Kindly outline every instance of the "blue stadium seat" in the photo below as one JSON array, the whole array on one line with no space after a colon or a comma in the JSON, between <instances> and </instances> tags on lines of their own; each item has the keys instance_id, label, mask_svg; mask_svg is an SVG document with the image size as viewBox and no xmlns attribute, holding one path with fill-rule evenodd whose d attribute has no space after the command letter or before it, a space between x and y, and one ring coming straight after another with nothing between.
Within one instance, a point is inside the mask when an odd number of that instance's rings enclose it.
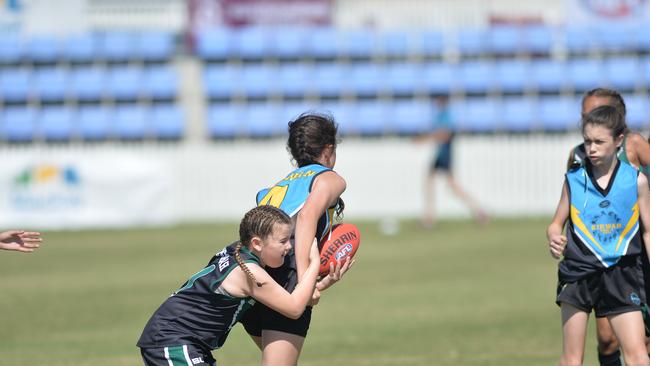
<instances>
[{"instance_id":1,"label":"blue stadium seat","mask_svg":"<svg viewBox=\"0 0 650 366\"><path fill-rule=\"evenodd\" d=\"M303 58L305 53L307 32L303 27L295 27L283 26L285 27L272 28L270 34L270 55L283 59L292 59Z\"/></svg>"},{"instance_id":2,"label":"blue stadium seat","mask_svg":"<svg viewBox=\"0 0 650 366\"><path fill-rule=\"evenodd\" d=\"M531 82L534 88L543 92L555 92L563 90L567 87L567 68L565 63L559 61L547 60L534 60L531 65Z\"/></svg>"},{"instance_id":3,"label":"blue stadium seat","mask_svg":"<svg viewBox=\"0 0 650 366\"><path fill-rule=\"evenodd\" d=\"M301 97L311 91L314 82L313 71L312 67L304 63L288 62L284 62L280 64L278 86L280 91L284 96L293 97Z\"/></svg>"},{"instance_id":4,"label":"blue stadium seat","mask_svg":"<svg viewBox=\"0 0 650 366\"><path fill-rule=\"evenodd\" d=\"M350 79L351 70L347 65L335 63L316 63L314 70L314 82L318 94L322 97L340 96L346 89L347 90Z\"/></svg>"},{"instance_id":5,"label":"blue stadium seat","mask_svg":"<svg viewBox=\"0 0 650 366\"><path fill-rule=\"evenodd\" d=\"M650 110L650 101L647 96L634 94L635 95L623 95L626 106L626 121L629 127L633 130L647 129L650 119L648 118Z\"/></svg>"},{"instance_id":6,"label":"blue stadium seat","mask_svg":"<svg viewBox=\"0 0 650 366\"><path fill-rule=\"evenodd\" d=\"M464 56L475 56L483 54L488 50L488 39L486 31L481 29L461 28L457 33L457 47L460 54Z\"/></svg>"},{"instance_id":7,"label":"blue stadium seat","mask_svg":"<svg viewBox=\"0 0 650 366\"><path fill-rule=\"evenodd\" d=\"M495 76L496 72L493 64L489 61L483 61L475 60L461 63L458 68L458 73L460 88L467 93L485 93L495 88L496 82Z\"/></svg>"},{"instance_id":8,"label":"blue stadium seat","mask_svg":"<svg viewBox=\"0 0 650 366\"><path fill-rule=\"evenodd\" d=\"M73 62L91 62L96 58L101 46L101 40L97 35L90 33L81 33L68 36L63 40L62 53L63 57Z\"/></svg>"},{"instance_id":9,"label":"blue stadium seat","mask_svg":"<svg viewBox=\"0 0 650 366\"><path fill-rule=\"evenodd\" d=\"M208 132L211 138L233 138L241 134L241 126L244 122L245 114L245 109L242 105L236 104L214 104L209 107L208 111L207 126Z\"/></svg>"},{"instance_id":10,"label":"blue stadium seat","mask_svg":"<svg viewBox=\"0 0 650 366\"><path fill-rule=\"evenodd\" d=\"M355 122L356 132L365 136L378 136L387 132L387 124L392 121L389 120L389 111L386 105L381 102L372 100L374 101L360 101L356 103Z\"/></svg>"},{"instance_id":11,"label":"blue stadium seat","mask_svg":"<svg viewBox=\"0 0 650 366\"><path fill-rule=\"evenodd\" d=\"M518 53L521 49L521 33L519 27L507 25L499 25L491 27L487 32L487 37L490 51L494 54L499 55L512 55Z\"/></svg>"},{"instance_id":12,"label":"blue stadium seat","mask_svg":"<svg viewBox=\"0 0 650 366\"><path fill-rule=\"evenodd\" d=\"M524 26L521 30L522 49L527 53L532 54L549 54L552 52L554 41L554 29L547 26L539 25L533 25L529 26Z\"/></svg>"},{"instance_id":13,"label":"blue stadium seat","mask_svg":"<svg viewBox=\"0 0 650 366\"><path fill-rule=\"evenodd\" d=\"M434 108L431 102L423 101L407 100L409 101L394 101L391 107L390 118L390 131L402 135L407 135L418 134L426 132L430 129L434 118L433 114Z\"/></svg>"},{"instance_id":14,"label":"blue stadium seat","mask_svg":"<svg viewBox=\"0 0 650 366\"><path fill-rule=\"evenodd\" d=\"M421 91L423 86L422 79L422 68L420 64L401 62L388 64L384 76L388 90L394 95L411 95Z\"/></svg>"},{"instance_id":15,"label":"blue stadium seat","mask_svg":"<svg viewBox=\"0 0 650 366\"><path fill-rule=\"evenodd\" d=\"M405 57L412 53L411 38L411 34L405 31L400 31L396 30L392 31L384 32L380 34L381 54L390 57Z\"/></svg>"},{"instance_id":16,"label":"blue stadium seat","mask_svg":"<svg viewBox=\"0 0 650 366\"><path fill-rule=\"evenodd\" d=\"M460 131L476 133L488 133L497 131L500 114L498 109L499 105L493 98L468 98L461 101L451 101L451 113L455 123L455 129Z\"/></svg>"},{"instance_id":17,"label":"blue stadium seat","mask_svg":"<svg viewBox=\"0 0 650 366\"><path fill-rule=\"evenodd\" d=\"M32 74L27 70L23 68L5 68L0 71L0 91L2 99L6 102L25 102L29 100L32 86Z\"/></svg>"},{"instance_id":18,"label":"blue stadium seat","mask_svg":"<svg viewBox=\"0 0 650 366\"><path fill-rule=\"evenodd\" d=\"M595 25L597 26L594 32L595 42L598 48L603 51L613 52L630 51L636 50L636 39L633 35L638 32L647 32L647 27L643 27L639 28L627 23L610 22L604 23L596 22Z\"/></svg>"},{"instance_id":19,"label":"blue stadium seat","mask_svg":"<svg viewBox=\"0 0 650 366\"><path fill-rule=\"evenodd\" d=\"M569 53L577 54L586 53L597 47L595 31L593 28L585 26L569 26L564 29L564 45Z\"/></svg>"},{"instance_id":20,"label":"blue stadium seat","mask_svg":"<svg viewBox=\"0 0 650 366\"><path fill-rule=\"evenodd\" d=\"M286 124L283 120L282 108L278 104L272 103L253 103L246 106L246 115L244 119L244 132L247 136L256 138L277 136L286 133Z\"/></svg>"},{"instance_id":21,"label":"blue stadium seat","mask_svg":"<svg viewBox=\"0 0 650 366\"><path fill-rule=\"evenodd\" d=\"M325 59L333 58L338 56L342 41L341 36L334 28L326 27L318 27L314 28L309 28L306 35L307 39L306 43L305 56L316 58Z\"/></svg>"},{"instance_id":22,"label":"blue stadium seat","mask_svg":"<svg viewBox=\"0 0 650 366\"><path fill-rule=\"evenodd\" d=\"M62 50L60 37L43 35L33 36L26 41L25 48L25 57L35 63L53 63L57 61L61 58Z\"/></svg>"},{"instance_id":23,"label":"blue stadium seat","mask_svg":"<svg viewBox=\"0 0 650 366\"><path fill-rule=\"evenodd\" d=\"M240 57L244 59L264 59L269 55L270 49L270 37L269 35L271 31L267 28L261 27L247 27L240 29L234 33L234 52Z\"/></svg>"},{"instance_id":24,"label":"blue stadium seat","mask_svg":"<svg viewBox=\"0 0 650 366\"><path fill-rule=\"evenodd\" d=\"M139 98L143 90L144 73L141 67L133 66L116 66L111 68L108 73L107 88L107 94L116 100L125 101L133 101Z\"/></svg>"},{"instance_id":25,"label":"blue stadium seat","mask_svg":"<svg viewBox=\"0 0 650 366\"><path fill-rule=\"evenodd\" d=\"M56 102L62 101L66 98L69 88L69 75L66 69L62 68L51 68L40 68L35 72L34 79L34 91L36 95L41 101Z\"/></svg>"},{"instance_id":26,"label":"blue stadium seat","mask_svg":"<svg viewBox=\"0 0 650 366\"><path fill-rule=\"evenodd\" d=\"M71 92L77 100L84 101L99 101L102 97L106 87L107 73L103 68L95 67L81 67L73 69L70 78Z\"/></svg>"},{"instance_id":27,"label":"blue stadium seat","mask_svg":"<svg viewBox=\"0 0 650 366\"><path fill-rule=\"evenodd\" d=\"M204 88L209 98L228 98L235 94L240 85L241 72L239 68L229 64L206 66L203 79Z\"/></svg>"},{"instance_id":28,"label":"blue stadium seat","mask_svg":"<svg viewBox=\"0 0 650 366\"><path fill-rule=\"evenodd\" d=\"M56 106L42 108L38 117L38 123L41 136L47 141L69 141L74 138L76 133L75 128L75 114L71 108L64 106Z\"/></svg>"},{"instance_id":29,"label":"blue stadium seat","mask_svg":"<svg viewBox=\"0 0 650 366\"><path fill-rule=\"evenodd\" d=\"M77 120L79 136L86 141L102 141L108 139L111 133L111 125L113 121L113 111L105 107L93 105L95 106L84 106L80 108L77 114Z\"/></svg>"},{"instance_id":30,"label":"blue stadium seat","mask_svg":"<svg viewBox=\"0 0 650 366\"><path fill-rule=\"evenodd\" d=\"M157 139L170 140L177 140L182 138L184 133L184 116L179 106L175 104L156 104L152 106L151 117L151 123L153 134Z\"/></svg>"},{"instance_id":31,"label":"blue stadium seat","mask_svg":"<svg viewBox=\"0 0 650 366\"><path fill-rule=\"evenodd\" d=\"M544 130L551 132L561 132L578 129L580 118L580 104L575 98L567 97L554 97L543 97L539 99L538 106L538 116Z\"/></svg>"},{"instance_id":32,"label":"blue stadium seat","mask_svg":"<svg viewBox=\"0 0 650 366\"><path fill-rule=\"evenodd\" d=\"M202 59L209 60L220 60L229 58L234 53L234 38L233 31L226 28L213 28L208 30L202 31L198 34L196 41L196 52Z\"/></svg>"},{"instance_id":33,"label":"blue stadium seat","mask_svg":"<svg viewBox=\"0 0 650 366\"><path fill-rule=\"evenodd\" d=\"M526 91L530 86L530 81L531 67L529 61L514 58L510 59L501 60L496 63L495 76L496 83L501 91L507 93L520 93Z\"/></svg>"},{"instance_id":34,"label":"blue stadium seat","mask_svg":"<svg viewBox=\"0 0 650 366\"><path fill-rule=\"evenodd\" d=\"M258 97L266 97L278 91L278 70L272 66L264 64L251 64L243 67L241 77L241 86L243 91L246 96L255 98Z\"/></svg>"},{"instance_id":35,"label":"blue stadium seat","mask_svg":"<svg viewBox=\"0 0 650 366\"><path fill-rule=\"evenodd\" d=\"M146 107L138 105L119 105L115 108L114 121L112 127L116 137L123 140L142 140L150 133L148 126L149 126L150 116L149 109Z\"/></svg>"},{"instance_id":36,"label":"blue stadium seat","mask_svg":"<svg viewBox=\"0 0 650 366\"><path fill-rule=\"evenodd\" d=\"M24 47L23 42L18 34L4 34L0 36L0 63L17 63L21 61L24 55Z\"/></svg>"},{"instance_id":37,"label":"blue stadium seat","mask_svg":"<svg viewBox=\"0 0 650 366\"><path fill-rule=\"evenodd\" d=\"M612 57L605 59L604 65L604 71L607 84L614 89L621 91L626 90L633 90L637 85L639 80L640 70L638 60L636 57Z\"/></svg>"},{"instance_id":38,"label":"blue stadium seat","mask_svg":"<svg viewBox=\"0 0 650 366\"><path fill-rule=\"evenodd\" d=\"M634 39L637 51L642 52L646 52L650 51L650 32L644 31L638 31L631 35Z\"/></svg>"},{"instance_id":39,"label":"blue stadium seat","mask_svg":"<svg viewBox=\"0 0 650 366\"><path fill-rule=\"evenodd\" d=\"M378 54L379 48L379 41L375 31L368 29L355 29L343 33L341 47L340 51L342 55L354 58L370 58Z\"/></svg>"},{"instance_id":40,"label":"blue stadium seat","mask_svg":"<svg viewBox=\"0 0 650 366\"><path fill-rule=\"evenodd\" d=\"M11 142L28 142L33 141L36 131L36 111L31 107L9 107L4 109L2 132L5 140Z\"/></svg>"},{"instance_id":41,"label":"blue stadium seat","mask_svg":"<svg viewBox=\"0 0 650 366\"><path fill-rule=\"evenodd\" d=\"M534 99L527 97L507 97L502 101L501 112L501 121L502 119L504 129L511 132L529 132L535 129L535 125L537 121L537 106Z\"/></svg>"},{"instance_id":42,"label":"blue stadium seat","mask_svg":"<svg viewBox=\"0 0 650 366\"><path fill-rule=\"evenodd\" d=\"M150 98L156 100L168 100L175 99L177 95L179 84L178 76L175 70L171 66L166 65L162 66L150 66L145 68L143 82L144 93Z\"/></svg>"},{"instance_id":43,"label":"blue stadium seat","mask_svg":"<svg viewBox=\"0 0 650 366\"><path fill-rule=\"evenodd\" d=\"M118 62L121 61L125 61L136 58L137 46L136 38L134 33L130 32L114 31L116 32L107 32L102 35L99 51L100 57L104 58L105 60Z\"/></svg>"},{"instance_id":44,"label":"blue stadium seat","mask_svg":"<svg viewBox=\"0 0 650 366\"><path fill-rule=\"evenodd\" d=\"M595 59L577 58L575 59L570 59L568 63L568 80L575 91L583 92L601 86L605 83L603 66L601 62Z\"/></svg>"},{"instance_id":45,"label":"blue stadium seat","mask_svg":"<svg viewBox=\"0 0 650 366\"><path fill-rule=\"evenodd\" d=\"M417 48L417 53L422 55L429 56L439 56L443 54L445 50L445 37L441 31L431 30L424 30L420 35L418 42Z\"/></svg>"},{"instance_id":46,"label":"blue stadium seat","mask_svg":"<svg viewBox=\"0 0 650 366\"><path fill-rule=\"evenodd\" d=\"M434 62L423 65L423 73L422 77L424 81L426 89L428 93L444 94L448 94L457 88L457 81L456 68L448 63L440 62Z\"/></svg>"},{"instance_id":47,"label":"blue stadium seat","mask_svg":"<svg viewBox=\"0 0 650 366\"><path fill-rule=\"evenodd\" d=\"M646 56L639 59L640 72L639 76L644 84L646 88L650 87L650 57Z\"/></svg>"},{"instance_id":48,"label":"blue stadium seat","mask_svg":"<svg viewBox=\"0 0 650 366\"><path fill-rule=\"evenodd\" d=\"M136 52L140 59L147 61L163 61L171 59L174 52L174 36L172 33L160 31L157 32L151 31L137 33L136 42L138 45L134 52Z\"/></svg>"},{"instance_id":49,"label":"blue stadium seat","mask_svg":"<svg viewBox=\"0 0 650 366\"><path fill-rule=\"evenodd\" d=\"M356 124L357 120L356 111L356 103L345 101L338 101L336 102L325 102L316 110L320 112L331 114L334 118L338 125L338 130L339 134L345 136L358 133Z\"/></svg>"},{"instance_id":50,"label":"blue stadium seat","mask_svg":"<svg viewBox=\"0 0 650 366\"><path fill-rule=\"evenodd\" d=\"M381 65L371 62L361 62L355 63L351 66L350 83L351 88L354 93L359 96L369 96L376 95L383 90L384 84L385 73Z\"/></svg>"}]
</instances>

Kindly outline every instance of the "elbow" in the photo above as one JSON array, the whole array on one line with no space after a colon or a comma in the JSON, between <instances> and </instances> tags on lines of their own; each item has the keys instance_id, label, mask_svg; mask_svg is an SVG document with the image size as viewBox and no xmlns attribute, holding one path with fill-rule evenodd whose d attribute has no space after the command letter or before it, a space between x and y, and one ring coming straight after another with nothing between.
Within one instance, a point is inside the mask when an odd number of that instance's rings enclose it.
<instances>
[{"instance_id":1,"label":"elbow","mask_svg":"<svg viewBox=\"0 0 650 366\"><path fill-rule=\"evenodd\" d=\"M287 317L293 320L296 320L300 318L304 312L304 307L300 309L297 309L299 308L289 310L288 312L284 314Z\"/></svg>"}]
</instances>

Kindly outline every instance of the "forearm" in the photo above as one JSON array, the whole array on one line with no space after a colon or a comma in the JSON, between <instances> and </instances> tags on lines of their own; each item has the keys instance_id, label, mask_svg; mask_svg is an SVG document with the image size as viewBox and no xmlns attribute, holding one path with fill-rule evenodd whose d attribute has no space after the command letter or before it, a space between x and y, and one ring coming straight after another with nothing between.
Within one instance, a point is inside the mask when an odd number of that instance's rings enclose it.
<instances>
[{"instance_id":1,"label":"forearm","mask_svg":"<svg viewBox=\"0 0 650 366\"><path fill-rule=\"evenodd\" d=\"M318 266L315 264L307 267L306 271L294 290L291 294L292 300L293 298L291 309L286 309L288 310L284 315L291 318L296 319L301 316L312 297L315 288L318 271Z\"/></svg>"}]
</instances>

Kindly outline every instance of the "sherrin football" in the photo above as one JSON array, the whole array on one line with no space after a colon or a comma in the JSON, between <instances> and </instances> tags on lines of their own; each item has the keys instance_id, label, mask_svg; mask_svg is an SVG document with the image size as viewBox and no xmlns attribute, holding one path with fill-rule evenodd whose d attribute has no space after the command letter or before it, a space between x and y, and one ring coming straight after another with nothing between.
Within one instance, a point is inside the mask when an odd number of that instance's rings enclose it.
<instances>
[{"instance_id":1,"label":"sherrin football","mask_svg":"<svg viewBox=\"0 0 650 366\"><path fill-rule=\"evenodd\" d=\"M355 225L348 223L342 223L333 226L331 232L322 239L318 246L320 253L320 268L319 275L322 277L328 275L330 271L330 263L333 263L335 267L338 260L343 263L347 257L353 258L360 244L360 234L358 229Z\"/></svg>"}]
</instances>

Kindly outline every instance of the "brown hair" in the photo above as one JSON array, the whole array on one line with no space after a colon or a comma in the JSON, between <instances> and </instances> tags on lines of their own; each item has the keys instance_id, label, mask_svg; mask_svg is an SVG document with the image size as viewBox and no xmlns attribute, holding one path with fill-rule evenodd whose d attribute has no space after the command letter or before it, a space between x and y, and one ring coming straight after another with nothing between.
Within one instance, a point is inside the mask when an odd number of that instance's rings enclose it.
<instances>
[{"instance_id":1,"label":"brown hair","mask_svg":"<svg viewBox=\"0 0 650 366\"><path fill-rule=\"evenodd\" d=\"M627 118L626 117L626 106L624 101L620 93L615 90L606 88L595 88L585 93L582 99L582 104L583 106L587 98L591 97L595 97L608 98L610 102L607 104L616 108L618 112L622 115L623 119Z\"/></svg>"},{"instance_id":2,"label":"brown hair","mask_svg":"<svg viewBox=\"0 0 650 366\"><path fill-rule=\"evenodd\" d=\"M327 145L337 145L337 134L338 126L331 115L311 112L307 112L302 114L288 124L289 137L287 143L287 148L296 164L300 167L315 163L317 159Z\"/></svg>"},{"instance_id":3,"label":"brown hair","mask_svg":"<svg viewBox=\"0 0 650 366\"><path fill-rule=\"evenodd\" d=\"M260 288L264 283L257 282L253 274L245 264L241 258L240 253L242 246L250 247L249 246L254 236L264 239L271 235L276 224L282 224L291 225L291 220L289 216L281 210L272 206L267 205L256 207L246 213L240 223L239 232L240 239L235 248L235 259L250 280Z\"/></svg>"},{"instance_id":4,"label":"brown hair","mask_svg":"<svg viewBox=\"0 0 650 366\"><path fill-rule=\"evenodd\" d=\"M613 137L615 138L626 132L627 128L623 117L616 107L609 105L604 105L594 109L583 116L581 126L583 132L586 125L591 124L602 126L610 130Z\"/></svg>"}]
</instances>

